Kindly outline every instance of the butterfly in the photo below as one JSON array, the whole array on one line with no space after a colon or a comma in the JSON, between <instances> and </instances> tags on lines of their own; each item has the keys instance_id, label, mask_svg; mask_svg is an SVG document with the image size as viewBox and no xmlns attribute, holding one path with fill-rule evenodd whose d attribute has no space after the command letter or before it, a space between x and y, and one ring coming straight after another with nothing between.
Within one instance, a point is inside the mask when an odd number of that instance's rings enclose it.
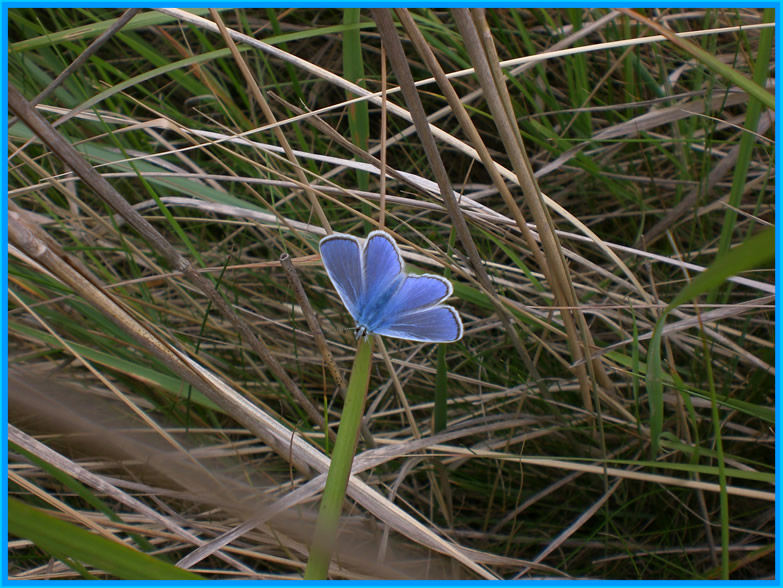
<instances>
[{"instance_id":1,"label":"butterfly","mask_svg":"<svg viewBox=\"0 0 783 588\"><path fill-rule=\"evenodd\" d=\"M417 275L406 273L401 253L393 237L383 230L374 230L364 240L345 234L335 233L320 239L319 248L326 271L339 296L356 323L355 333L357 338L371 334L422 342L453 342L462 338L463 326L459 314L452 306L440 304L454 293L452 284L444 277L429 274Z\"/></svg>"}]
</instances>

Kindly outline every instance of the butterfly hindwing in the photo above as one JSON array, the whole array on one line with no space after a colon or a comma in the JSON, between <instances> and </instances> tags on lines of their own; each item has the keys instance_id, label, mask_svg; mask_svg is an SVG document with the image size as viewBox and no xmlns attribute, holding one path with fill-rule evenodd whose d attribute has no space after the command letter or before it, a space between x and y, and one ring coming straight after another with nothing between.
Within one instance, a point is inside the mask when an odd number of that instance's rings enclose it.
<instances>
[{"instance_id":1,"label":"butterfly hindwing","mask_svg":"<svg viewBox=\"0 0 783 588\"><path fill-rule=\"evenodd\" d=\"M420 275L407 274L402 283L388 302L386 306L387 315L391 320L398 314L436 305L451 296L453 289L451 283L443 277L428 274Z\"/></svg>"},{"instance_id":2,"label":"butterfly hindwing","mask_svg":"<svg viewBox=\"0 0 783 588\"><path fill-rule=\"evenodd\" d=\"M453 307L446 305L429 307L412 312L398 315L391 323L376 331L379 335L424 342L452 342L461 339L463 332L463 325L457 312Z\"/></svg>"}]
</instances>

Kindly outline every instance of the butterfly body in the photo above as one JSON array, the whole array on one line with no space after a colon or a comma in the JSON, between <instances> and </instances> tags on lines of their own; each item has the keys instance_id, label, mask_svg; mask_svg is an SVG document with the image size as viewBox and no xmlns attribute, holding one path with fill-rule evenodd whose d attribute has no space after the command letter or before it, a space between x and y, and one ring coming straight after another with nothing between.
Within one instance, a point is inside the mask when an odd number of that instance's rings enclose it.
<instances>
[{"instance_id":1,"label":"butterfly body","mask_svg":"<svg viewBox=\"0 0 783 588\"><path fill-rule=\"evenodd\" d=\"M356 317L357 327L361 328L369 332L375 332L379 329L382 329L388 321L386 309L388 305L401 285L403 279L397 279L387 285L385 290L373 292L372 295L366 294L359 303Z\"/></svg>"},{"instance_id":2,"label":"butterfly body","mask_svg":"<svg viewBox=\"0 0 783 588\"><path fill-rule=\"evenodd\" d=\"M342 301L355 321L357 337L373 333L391 337L426 342L447 342L459 340L463 333L462 321L453 307L440 303L453 293L452 284L443 277L428 274L414 275L405 272L401 253L394 239L384 231L377 230L370 233L366 240L343 234L333 234L323 238L319 245L325 268Z\"/></svg>"}]
</instances>

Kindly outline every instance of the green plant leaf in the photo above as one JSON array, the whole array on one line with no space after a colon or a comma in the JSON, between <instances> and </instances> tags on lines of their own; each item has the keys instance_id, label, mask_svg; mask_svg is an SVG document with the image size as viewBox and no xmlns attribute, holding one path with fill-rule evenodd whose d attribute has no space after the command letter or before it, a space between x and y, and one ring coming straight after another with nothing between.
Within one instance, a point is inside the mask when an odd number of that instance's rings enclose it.
<instances>
[{"instance_id":1,"label":"green plant leaf","mask_svg":"<svg viewBox=\"0 0 783 588\"><path fill-rule=\"evenodd\" d=\"M673 309L693 299L702 294L715 289L728 278L743 272L757 267L774 258L775 248L774 229L770 228L758 233L720 257L708 268L692 280L670 303L666 308L664 316Z\"/></svg>"},{"instance_id":2,"label":"green plant leaf","mask_svg":"<svg viewBox=\"0 0 783 588\"><path fill-rule=\"evenodd\" d=\"M648 399L650 410L651 449L653 454L657 453L659 438L663 428L663 387L664 377L661 359L661 337L666 318L673 309L705 293L715 289L729 277L754 268L774 258L774 228L769 228L751 237L719 258L708 268L688 284L668 305L658 320L648 351Z\"/></svg>"}]
</instances>

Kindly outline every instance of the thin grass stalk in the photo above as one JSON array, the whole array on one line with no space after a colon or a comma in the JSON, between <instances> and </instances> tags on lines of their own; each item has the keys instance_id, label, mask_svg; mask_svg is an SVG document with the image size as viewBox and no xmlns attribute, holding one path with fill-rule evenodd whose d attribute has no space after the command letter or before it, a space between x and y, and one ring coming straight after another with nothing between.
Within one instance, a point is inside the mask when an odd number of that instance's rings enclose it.
<instances>
[{"instance_id":1,"label":"thin grass stalk","mask_svg":"<svg viewBox=\"0 0 783 588\"><path fill-rule=\"evenodd\" d=\"M276 138L285 152L287 160L293 163L292 167L299 181L304 187L312 210L316 213L323 228L330 232L331 228L329 221L320 204L302 168L298 165L296 157L281 127L277 125L277 121L273 113L261 91L257 82L241 55L233 38L216 9L210 8L210 14L217 25L223 38L231 52L246 82L247 86L261 109L268 124L273 125L273 131Z\"/></svg>"},{"instance_id":2,"label":"thin grass stalk","mask_svg":"<svg viewBox=\"0 0 783 588\"><path fill-rule=\"evenodd\" d=\"M380 351L391 380L391 384L397 394L401 406L408 422L412 435L414 439L421 439L422 435L399 378L395 370L390 357L382 339L379 342ZM448 508L443 492L432 470L427 470L426 474L429 481L429 486L430 492L435 496L435 501L447 520L449 520ZM437 346L445 351L446 344L440 344ZM443 367L447 371L447 365Z\"/></svg>"},{"instance_id":3,"label":"thin grass stalk","mask_svg":"<svg viewBox=\"0 0 783 588\"><path fill-rule=\"evenodd\" d=\"M134 17L139 12L140 8L130 8L125 11L116 21L112 22L110 27L91 43L89 47L84 51L60 73L57 76L51 83L34 98L30 101L33 106L42 102L54 92L68 77L74 73L86 63L90 57L97 53L98 49L108 41ZM14 122L9 121L9 126Z\"/></svg>"},{"instance_id":4,"label":"thin grass stalk","mask_svg":"<svg viewBox=\"0 0 783 588\"><path fill-rule=\"evenodd\" d=\"M361 87L365 87L365 80L363 56L359 25L360 19L360 9L356 7L343 9L343 22L347 27L343 34L343 74L346 79ZM352 141L357 147L366 152L368 148L370 130L369 109L366 100L349 105L348 114L349 125ZM367 190L369 185L369 176L367 172L359 170L356 172L357 190Z\"/></svg>"},{"instance_id":5,"label":"thin grass stalk","mask_svg":"<svg viewBox=\"0 0 783 588\"><path fill-rule=\"evenodd\" d=\"M372 14L378 25L380 33L415 125L419 132L419 137L431 169L440 190L440 193L456 232L480 284L495 306L516 351L531 371L535 373L534 365L521 341L508 312L498 297L468 227L462 211L457 202L446 170L415 86L414 81L389 9L373 9ZM545 387L539 378L539 383L544 394Z\"/></svg>"},{"instance_id":6,"label":"thin grass stalk","mask_svg":"<svg viewBox=\"0 0 783 588\"><path fill-rule=\"evenodd\" d=\"M719 411L719 407L713 374L710 346L706 336L702 335L702 347L704 354L704 362L711 401L711 417L714 437L715 449L717 456L719 477L720 493L721 555L721 579L728 580L729 576L730 555L729 550L730 546L729 525L730 514L727 487L728 483L726 471L726 467L721 430L722 422Z\"/></svg>"},{"instance_id":7,"label":"thin grass stalk","mask_svg":"<svg viewBox=\"0 0 783 588\"><path fill-rule=\"evenodd\" d=\"M723 254L730 248L733 235L736 229L737 213L746 185L753 147L757 139L757 129L762 107L762 101L755 97L751 97L748 103L744 127L745 131L740 138L739 151L733 177L731 190L720 237L718 245L718 255ZM775 33L770 29L763 29L760 36L758 53L753 73L753 80L761 86L768 79L770 57ZM763 15L763 22L774 22L775 8L765 8ZM774 112L774 106L770 109Z\"/></svg>"},{"instance_id":8,"label":"thin grass stalk","mask_svg":"<svg viewBox=\"0 0 783 588\"><path fill-rule=\"evenodd\" d=\"M542 268L546 273L557 304L562 307L577 309L577 302L556 233L527 158L515 118L510 110L510 102L502 73L496 67L496 62L487 53L487 49L472 14L466 9L457 9L453 12L480 82L484 88L488 104L520 185L538 231L547 263ZM576 366L574 370L580 382L583 402L588 411L593 412L592 390L597 390L597 386L591 385L584 365L579 363L590 350L589 339L582 342L570 311L562 311L561 316L566 330L568 344ZM593 361L591 367L600 375L604 371L598 361ZM608 377L604 374L601 380L602 386L612 389ZM486 31L486 22L479 16L475 16L483 27L481 32ZM490 40L485 38L486 45L491 45ZM581 337L590 337L584 331Z\"/></svg>"},{"instance_id":9,"label":"thin grass stalk","mask_svg":"<svg viewBox=\"0 0 783 588\"><path fill-rule=\"evenodd\" d=\"M8 92L9 106L30 129L64 162L70 167L110 206L131 224L166 260L173 269L182 273L203 292L220 312L233 324L274 375L295 399L316 425L324 426L323 417L286 372L269 350L265 343L251 330L246 321L241 320L233 309L217 291L213 283L196 271L190 261L183 256L143 217L126 201L108 181L95 171L91 165L30 105L13 85L9 85Z\"/></svg>"},{"instance_id":10,"label":"thin grass stalk","mask_svg":"<svg viewBox=\"0 0 783 588\"><path fill-rule=\"evenodd\" d=\"M316 527L308 561L304 576L304 580L322 580L326 579L337 532L337 528L358 440L359 433L369 381L374 336L360 338L349 382L337 436L320 506Z\"/></svg>"}]
</instances>

